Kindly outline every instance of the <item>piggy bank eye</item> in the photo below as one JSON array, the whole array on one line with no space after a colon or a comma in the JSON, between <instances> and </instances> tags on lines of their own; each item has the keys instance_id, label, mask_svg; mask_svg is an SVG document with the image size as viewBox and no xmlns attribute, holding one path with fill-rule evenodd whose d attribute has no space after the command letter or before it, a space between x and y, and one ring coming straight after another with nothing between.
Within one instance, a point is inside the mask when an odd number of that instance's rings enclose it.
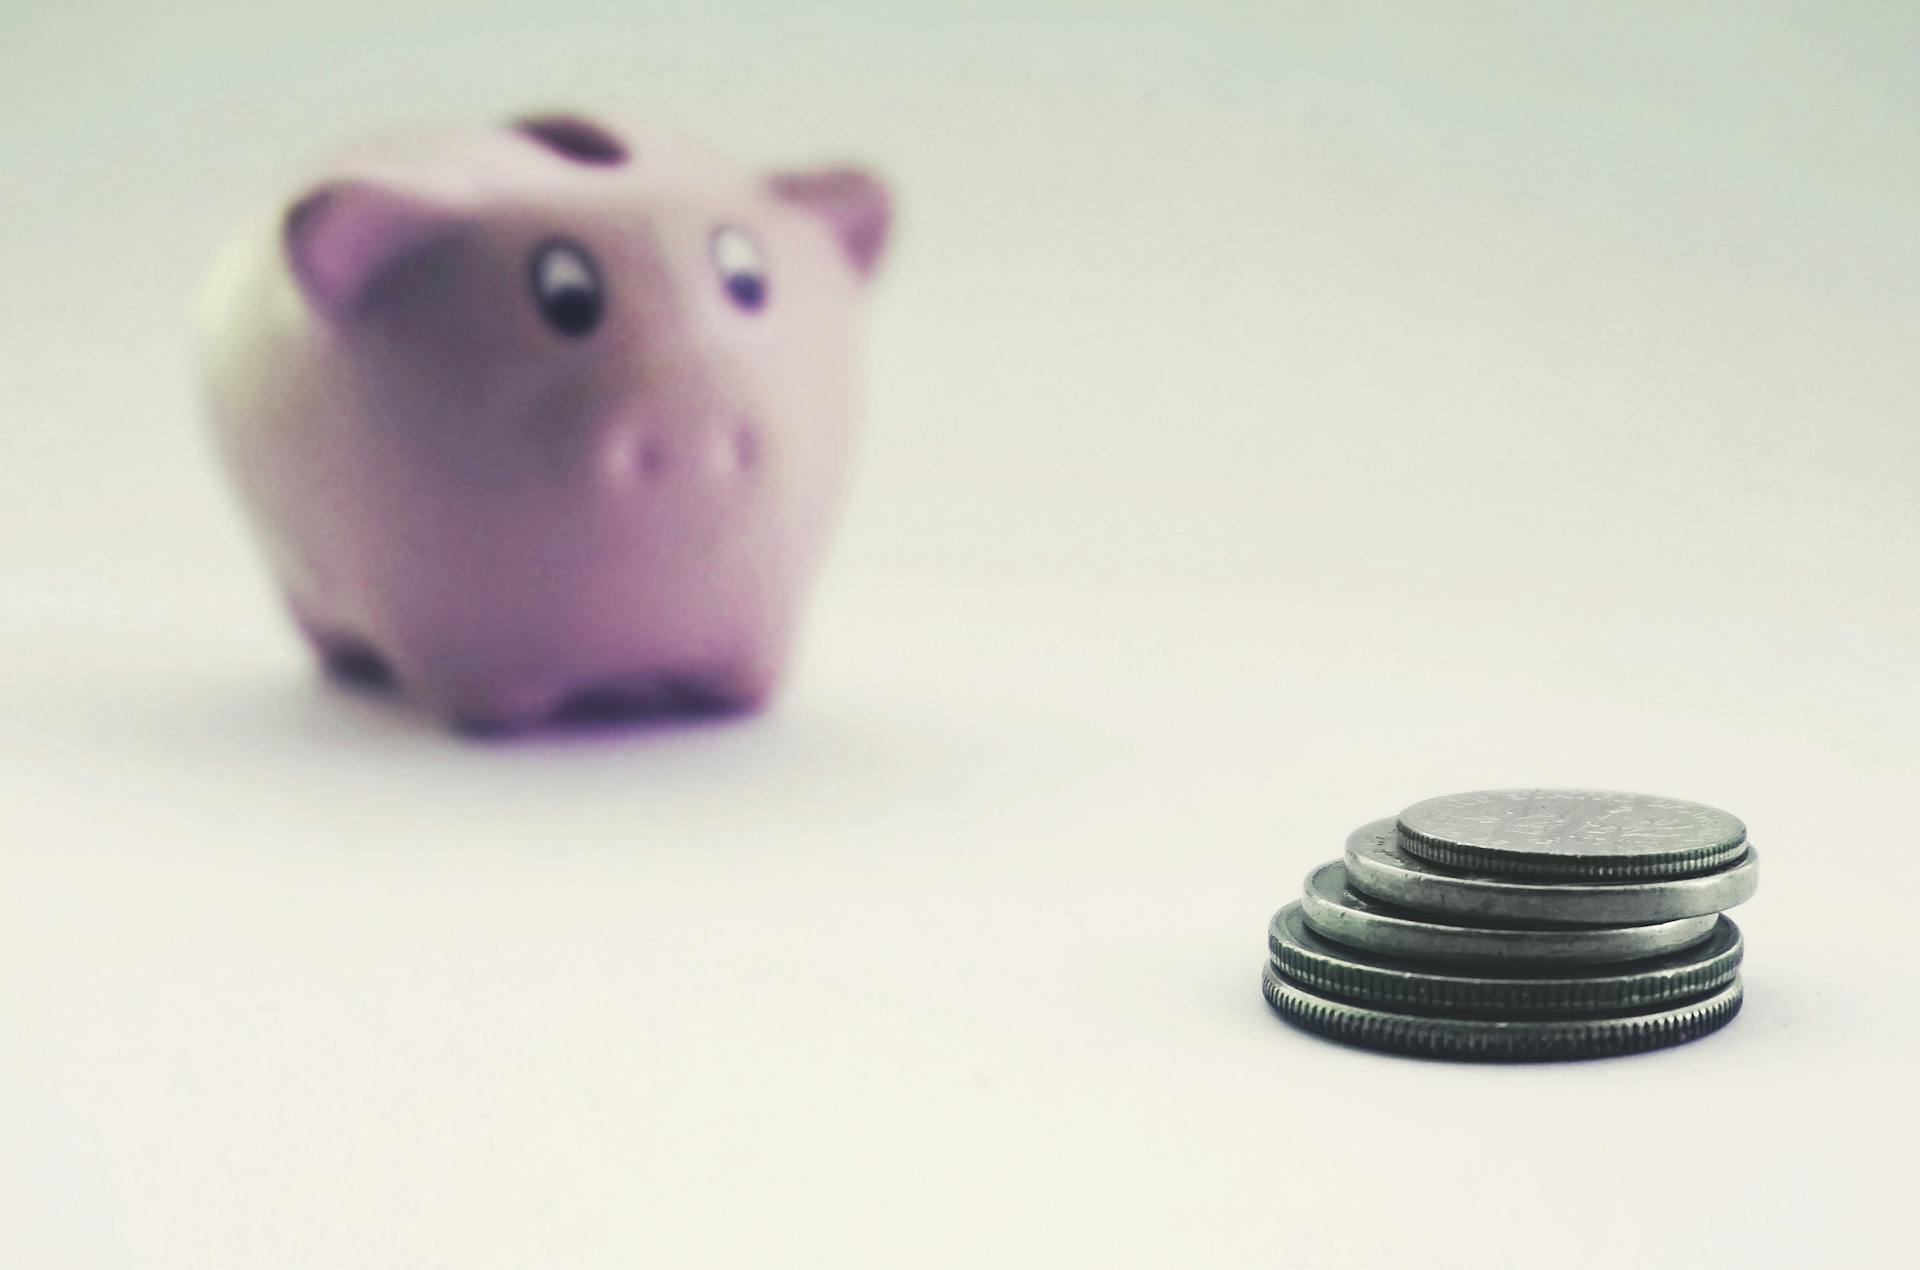
<instances>
[{"instance_id":1,"label":"piggy bank eye","mask_svg":"<svg viewBox=\"0 0 1920 1270\"><path fill-rule=\"evenodd\" d=\"M745 231L733 226L722 226L714 231L710 240L710 253L714 267L727 294L738 307L751 312L760 310L767 302L769 285L764 261L757 243Z\"/></svg>"},{"instance_id":2,"label":"piggy bank eye","mask_svg":"<svg viewBox=\"0 0 1920 1270\"><path fill-rule=\"evenodd\" d=\"M532 260L531 275L535 301L548 324L563 335L578 338L590 333L600 321L604 308L604 290L594 261L584 248L570 242L554 241L537 249Z\"/></svg>"}]
</instances>

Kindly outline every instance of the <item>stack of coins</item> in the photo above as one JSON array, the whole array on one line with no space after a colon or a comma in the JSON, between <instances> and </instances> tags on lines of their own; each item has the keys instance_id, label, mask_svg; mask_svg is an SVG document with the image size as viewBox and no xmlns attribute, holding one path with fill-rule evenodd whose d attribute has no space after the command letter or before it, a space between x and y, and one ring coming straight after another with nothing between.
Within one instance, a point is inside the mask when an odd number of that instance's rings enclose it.
<instances>
[{"instance_id":1,"label":"stack of coins","mask_svg":"<svg viewBox=\"0 0 1920 1270\"><path fill-rule=\"evenodd\" d=\"M1353 832L1343 857L1310 873L1301 900L1280 909L1271 922L1263 993L1276 1012L1303 1028L1366 1047L1448 1058L1525 1060L1597 1057L1667 1047L1706 1035L1729 1023L1741 1007L1742 934L1721 911L1749 899L1757 885L1757 857L1738 818L1701 804L1632 794L1533 789L1477 792L1427 800Z\"/></svg>"}]
</instances>

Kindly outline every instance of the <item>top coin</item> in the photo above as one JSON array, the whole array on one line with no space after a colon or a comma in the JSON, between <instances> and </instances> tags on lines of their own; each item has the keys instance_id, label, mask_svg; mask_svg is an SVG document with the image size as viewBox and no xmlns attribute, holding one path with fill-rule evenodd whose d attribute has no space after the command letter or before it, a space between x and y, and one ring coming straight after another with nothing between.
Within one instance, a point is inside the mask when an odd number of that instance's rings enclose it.
<instances>
[{"instance_id":1,"label":"top coin","mask_svg":"<svg viewBox=\"0 0 1920 1270\"><path fill-rule=\"evenodd\" d=\"M1435 863L1467 871L1564 881L1683 877L1712 871L1736 861L1746 850L1746 828L1740 820L1715 808L1675 799L1600 791L1520 789L1457 794L1416 803L1398 816L1400 845L1408 852Z\"/></svg>"}]
</instances>

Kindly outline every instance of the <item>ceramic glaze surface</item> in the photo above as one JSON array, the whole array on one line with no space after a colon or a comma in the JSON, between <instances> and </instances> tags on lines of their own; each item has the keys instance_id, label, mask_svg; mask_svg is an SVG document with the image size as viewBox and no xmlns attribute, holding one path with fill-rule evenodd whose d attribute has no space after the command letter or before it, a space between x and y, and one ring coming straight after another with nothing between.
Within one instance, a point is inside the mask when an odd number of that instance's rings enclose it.
<instances>
[{"instance_id":1,"label":"ceramic glaze surface","mask_svg":"<svg viewBox=\"0 0 1920 1270\"><path fill-rule=\"evenodd\" d=\"M205 292L201 334L207 400L222 454L298 624L330 669L357 677L394 680L448 719L477 728L525 726L573 706L757 708L776 687L842 498L861 411L862 304L886 239L890 211L884 186L857 168L753 174L679 137L605 120L567 117L513 125L437 128L393 136L339 153L224 251Z\"/></svg>"}]
</instances>

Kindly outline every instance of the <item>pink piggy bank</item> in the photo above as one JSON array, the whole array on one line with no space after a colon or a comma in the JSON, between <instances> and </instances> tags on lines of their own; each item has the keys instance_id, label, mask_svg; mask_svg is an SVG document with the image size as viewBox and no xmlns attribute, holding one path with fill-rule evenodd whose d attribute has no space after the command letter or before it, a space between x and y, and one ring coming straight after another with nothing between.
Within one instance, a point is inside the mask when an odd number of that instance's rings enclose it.
<instances>
[{"instance_id":1,"label":"pink piggy bank","mask_svg":"<svg viewBox=\"0 0 1920 1270\"><path fill-rule=\"evenodd\" d=\"M746 172L677 137L569 117L414 133L342 153L295 199L226 249L206 290L202 324L206 391L220 449L299 626L334 673L398 683L456 725L487 729L522 727L577 710L756 709L776 687L846 486L861 404L861 308L888 234L889 197L876 179L850 167L769 175Z\"/></svg>"}]
</instances>

